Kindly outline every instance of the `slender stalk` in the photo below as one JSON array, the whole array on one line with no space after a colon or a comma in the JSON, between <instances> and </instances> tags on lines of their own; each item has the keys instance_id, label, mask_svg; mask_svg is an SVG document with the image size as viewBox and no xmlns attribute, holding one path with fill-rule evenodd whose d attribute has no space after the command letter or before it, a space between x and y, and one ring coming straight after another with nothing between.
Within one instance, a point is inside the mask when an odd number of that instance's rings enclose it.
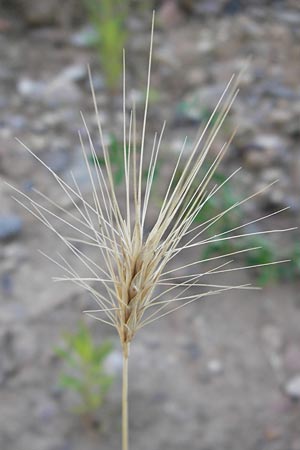
<instances>
[{"instance_id":1,"label":"slender stalk","mask_svg":"<svg viewBox=\"0 0 300 450\"><path fill-rule=\"evenodd\" d=\"M123 363L122 386L122 450L128 450L128 394L128 346L124 346L123 351Z\"/></svg>"}]
</instances>

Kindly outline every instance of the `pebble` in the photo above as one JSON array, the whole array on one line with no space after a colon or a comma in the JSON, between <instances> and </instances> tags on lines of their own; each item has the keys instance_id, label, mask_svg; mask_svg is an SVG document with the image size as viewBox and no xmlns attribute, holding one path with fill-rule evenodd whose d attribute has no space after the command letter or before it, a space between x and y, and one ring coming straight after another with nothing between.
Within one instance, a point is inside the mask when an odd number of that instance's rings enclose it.
<instances>
[{"instance_id":1,"label":"pebble","mask_svg":"<svg viewBox=\"0 0 300 450\"><path fill-rule=\"evenodd\" d=\"M35 413L38 419L43 423L48 423L57 415L58 411L58 410L57 406L55 402L49 399L44 399L37 407Z\"/></svg>"},{"instance_id":2,"label":"pebble","mask_svg":"<svg viewBox=\"0 0 300 450\"><path fill-rule=\"evenodd\" d=\"M273 164L282 161L285 152L287 148L287 144L284 140L279 137L275 135L267 134L258 135L255 139L251 144L246 145L240 149L242 153L246 166L250 169L260 169L264 168L269 167Z\"/></svg>"},{"instance_id":3,"label":"pebble","mask_svg":"<svg viewBox=\"0 0 300 450\"><path fill-rule=\"evenodd\" d=\"M113 351L113 352L109 354L105 360L104 365L104 367L107 373L111 375L118 375L122 373L122 364L123 366L122 357L122 353L118 351Z\"/></svg>"},{"instance_id":4,"label":"pebble","mask_svg":"<svg viewBox=\"0 0 300 450\"><path fill-rule=\"evenodd\" d=\"M81 97L81 92L76 84L76 82L85 78L86 74L82 66L71 66L49 81L33 80L26 77L20 79L17 84L18 93L25 99L44 103L48 106L56 107L61 105L77 103Z\"/></svg>"},{"instance_id":5,"label":"pebble","mask_svg":"<svg viewBox=\"0 0 300 450\"><path fill-rule=\"evenodd\" d=\"M227 1L224 6L223 10L225 14L232 15L239 14L237 13L241 12L243 6L241 0L227 0Z\"/></svg>"},{"instance_id":6,"label":"pebble","mask_svg":"<svg viewBox=\"0 0 300 450\"><path fill-rule=\"evenodd\" d=\"M2 274L0 280L1 288L2 292L5 297L9 297L12 296L13 290L13 282L11 273L7 272Z\"/></svg>"},{"instance_id":7,"label":"pebble","mask_svg":"<svg viewBox=\"0 0 300 450\"><path fill-rule=\"evenodd\" d=\"M288 381L285 386L285 391L289 397L293 400L300 400L300 374L295 376Z\"/></svg>"},{"instance_id":8,"label":"pebble","mask_svg":"<svg viewBox=\"0 0 300 450\"><path fill-rule=\"evenodd\" d=\"M9 126L18 131L26 129L27 126L27 122L25 117L21 115L11 115L13 116L9 116L7 122Z\"/></svg>"},{"instance_id":9,"label":"pebble","mask_svg":"<svg viewBox=\"0 0 300 450\"><path fill-rule=\"evenodd\" d=\"M220 360L216 359L213 359L209 361L207 365L209 372L213 375L218 375L222 373L223 371L223 366Z\"/></svg>"},{"instance_id":10,"label":"pebble","mask_svg":"<svg viewBox=\"0 0 300 450\"><path fill-rule=\"evenodd\" d=\"M291 446L291 450L300 450L300 438L297 437L292 443Z\"/></svg>"},{"instance_id":11,"label":"pebble","mask_svg":"<svg viewBox=\"0 0 300 450\"><path fill-rule=\"evenodd\" d=\"M296 371L300 371L300 348L294 345L290 345L286 350L284 356L284 361L285 367L289 370Z\"/></svg>"},{"instance_id":12,"label":"pebble","mask_svg":"<svg viewBox=\"0 0 300 450\"><path fill-rule=\"evenodd\" d=\"M96 92L99 91L103 90L105 87L105 80L103 76L102 76L98 73L93 72L92 77L93 83L93 87ZM89 91L90 89L90 85L89 81L87 81L86 86Z\"/></svg>"},{"instance_id":13,"label":"pebble","mask_svg":"<svg viewBox=\"0 0 300 450\"><path fill-rule=\"evenodd\" d=\"M48 152L43 159L43 160L48 167L56 173L60 173L67 169L69 165L70 161L70 153L65 150L57 150L52 152Z\"/></svg>"},{"instance_id":14,"label":"pebble","mask_svg":"<svg viewBox=\"0 0 300 450\"><path fill-rule=\"evenodd\" d=\"M158 21L161 26L165 28L173 28L177 26L182 22L183 18L182 12L177 4L177 2L173 0L165 0L167 1L163 2L158 12Z\"/></svg>"},{"instance_id":15,"label":"pebble","mask_svg":"<svg viewBox=\"0 0 300 450\"><path fill-rule=\"evenodd\" d=\"M70 66L69 66L65 69L63 71L60 75L60 77L65 78L63 79L70 80L75 82L79 82L82 81L86 78L87 74L87 69L85 65L83 64L75 64Z\"/></svg>"},{"instance_id":16,"label":"pebble","mask_svg":"<svg viewBox=\"0 0 300 450\"><path fill-rule=\"evenodd\" d=\"M78 103L81 98L81 92L76 84L73 80L66 78L63 74L57 77L45 86L42 97L43 102L52 107L56 107L61 105L68 104Z\"/></svg>"},{"instance_id":17,"label":"pebble","mask_svg":"<svg viewBox=\"0 0 300 450\"><path fill-rule=\"evenodd\" d=\"M21 233L22 229L22 221L20 217L16 215L0 215L0 241L5 241L13 238L17 236Z\"/></svg>"},{"instance_id":18,"label":"pebble","mask_svg":"<svg viewBox=\"0 0 300 450\"><path fill-rule=\"evenodd\" d=\"M277 97L289 100L294 100L299 97L299 93L294 90L288 86L285 85L274 80L270 81L268 81L262 84L259 88L261 92L261 94L271 96L272 98Z\"/></svg>"},{"instance_id":19,"label":"pebble","mask_svg":"<svg viewBox=\"0 0 300 450\"><path fill-rule=\"evenodd\" d=\"M92 46L97 42L99 38L97 33L95 29L91 26L89 25L82 28L71 35L70 42L73 46L81 48L84 48Z\"/></svg>"},{"instance_id":20,"label":"pebble","mask_svg":"<svg viewBox=\"0 0 300 450\"><path fill-rule=\"evenodd\" d=\"M12 4L12 8L15 7L18 12L19 20L24 22L31 27L44 28L54 25L58 25L65 30L67 28L74 22L78 22L78 19L82 20L83 16L83 4L80 2L72 2L67 4L58 0L41 0L37 1L29 0L21 0L16 2L11 0L7 5Z\"/></svg>"},{"instance_id":21,"label":"pebble","mask_svg":"<svg viewBox=\"0 0 300 450\"><path fill-rule=\"evenodd\" d=\"M274 109L271 113L270 117L270 121L275 125L281 127L286 127L294 117L293 118L293 113L287 108L285 109Z\"/></svg>"},{"instance_id":22,"label":"pebble","mask_svg":"<svg viewBox=\"0 0 300 450\"><path fill-rule=\"evenodd\" d=\"M15 362L12 357L13 349L13 333L10 331L2 330L0 337L0 348L1 352L0 367L0 385L5 382L8 377L16 371L16 366Z\"/></svg>"},{"instance_id":23,"label":"pebble","mask_svg":"<svg viewBox=\"0 0 300 450\"><path fill-rule=\"evenodd\" d=\"M192 2L192 11L194 14L203 15L215 15L221 12L222 8L222 4L223 2L219 0L203 0L200 2Z\"/></svg>"},{"instance_id":24,"label":"pebble","mask_svg":"<svg viewBox=\"0 0 300 450\"><path fill-rule=\"evenodd\" d=\"M264 436L267 441L272 441L280 439L280 438L282 435L282 430L278 427L272 425L268 425L264 430Z\"/></svg>"},{"instance_id":25,"label":"pebble","mask_svg":"<svg viewBox=\"0 0 300 450\"><path fill-rule=\"evenodd\" d=\"M185 350L186 350L188 354L190 359L194 361L199 359L199 358L201 355L201 351L197 343L193 342L190 342L185 345Z\"/></svg>"},{"instance_id":26,"label":"pebble","mask_svg":"<svg viewBox=\"0 0 300 450\"><path fill-rule=\"evenodd\" d=\"M38 81L30 79L26 77L23 77L18 81L17 86L17 90L20 95L25 98L29 98L33 100L38 100L41 98L45 85L42 81Z\"/></svg>"},{"instance_id":27,"label":"pebble","mask_svg":"<svg viewBox=\"0 0 300 450\"><path fill-rule=\"evenodd\" d=\"M262 334L264 339L269 346L273 349L277 351L280 350L283 344L283 338L281 330L277 327L273 325L265 325L262 330Z\"/></svg>"}]
</instances>

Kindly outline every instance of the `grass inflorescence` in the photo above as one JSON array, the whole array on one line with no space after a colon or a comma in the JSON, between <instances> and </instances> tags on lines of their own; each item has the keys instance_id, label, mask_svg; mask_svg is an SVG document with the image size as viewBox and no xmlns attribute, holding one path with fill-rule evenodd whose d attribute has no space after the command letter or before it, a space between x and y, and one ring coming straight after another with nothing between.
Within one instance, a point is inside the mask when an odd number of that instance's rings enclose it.
<instances>
[{"instance_id":1,"label":"grass inflorescence","mask_svg":"<svg viewBox=\"0 0 300 450\"><path fill-rule=\"evenodd\" d=\"M225 231L216 229L215 224L234 213L235 209L270 186L250 195L246 199L234 201L211 217L206 217L206 207L224 188L239 170L222 180L211 188L211 181L235 134L230 136L199 178L215 138L223 124L238 93L238 76L233 76L228 83L212 114L203 128L191 152L186 156L186 140L184 142L165 190L164 198L151 229L146 226L155 172L165 128L165 122L159 133L155 133L151 149L146 148L146 131L150 86L151 61L153 42L153 23L152 29L145 105L140 133L137 129L137 115L134 103L128 114L126 102L125 55L123 78L123 153L122 160L123 176L116 181L109 150L106 146L91 75L90 81L103 156L100 160L83 114L82 119L87 138L79 134L83 155L90 178L93 202L89 201L82 193L73 175L74 187L70 186L27 147L22 144L53 176L73 206L75 214L65 209L52 199L39 192L35 191L46 204L21 193L23 200L15 199L59 237L82 265L84 275L76 270L74 265L61 256L56 261L52 256L48 256L66 275L55 280L73 282L91 293L97 304L97 308L85 312L99 321L112 326L117 330L123 350L123 433L122 449L128 450L128 412L127 407L128 361L130 344L139 330L166 315L198 300L230 290L253 289L249 284L235 285L225 285L205 282L203 277L242 269L231 266L233 256L257 249L252 247L232 249L225 254L214 256L210 255L201 260L186 262L192 248L201 248L215 243L230 242L259 234L263 235L285 230L266 230L244 233L243 228L267 218L272 214L241 225L234 225ZM62 233L56 225L59 221L77 236L72 238ZM82 246L93 247L98 250L98 258L92 259ZM177 271L191 270L191 274L179 277ZM183 252L187 255L184 264L180 263ZM124 195L120 195L117 185L122 185Z\"/></svg>"}]
</instances>

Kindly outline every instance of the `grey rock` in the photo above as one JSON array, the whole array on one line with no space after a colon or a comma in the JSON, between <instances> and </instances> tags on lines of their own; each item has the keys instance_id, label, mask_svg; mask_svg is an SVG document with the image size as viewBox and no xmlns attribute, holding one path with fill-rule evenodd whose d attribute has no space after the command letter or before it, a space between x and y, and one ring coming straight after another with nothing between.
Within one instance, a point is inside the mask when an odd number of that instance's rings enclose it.
<instances>
[{"instance_id":1,"label":"grey rock","mask_svg":"<svg viewBox=\"0 0 300 450\"><path fill-rule=\"evenodd\" d=\"M67 68L57 76L48 82L39 80L34 80L25 77L20 79L17 85L17 90L22 97L28 100L44 103L48 106L55 107L66 104L78 102L81 97L81 92L75 82L82 79L86 76L81 66L71 66Z\"/></svg>"},{"instance_id":2,"label":"grey rock","mask_svg":"<svg viewBox=\"0 0 300 450\"><path fill-rule=\"evenodd\" d=\"M300 375L296 375L287 382L285 386L285 391L290 398L294 400L300 400Z\"/></svg>"},{"instance_id":3,"label":"grey rock","mask_svg":"<svg viewBox=\"0 0 300 450\"><path fill-rule=\"evenodd\" d=\"M185 345L185 349L190 359L194 361L197 360L198 360L201 355L201 350L197 344L198 343L193 342L189 342Z\"/></svg>"},{"instance_id":4,"label":"grey rock","mask_svg":"<svg viewBox=\"0 0 300 450\"><path fill-rule=\"evenodd\" d=\"M265 134L263 135L258 135L255 139L251 144L246 145L240 149L246 164L248 168L253 169L260 169L268 167L275 163L281 162L284 156L287 147L287 143L283 139L278 136L269 134Z\"/></svg>"},{"instance_id":5,"label":"grey rock","mask_svg":"<svg viewBox=\"0 0 300 450\"><path fill-rule=\"evenodd\" d=\"M73 45L80 48L84 48L89 47L93 45L97 42L99 38L97 33L96 30L91 26L89 25L82 28L71 35L70 42Z\"/></svg>"},{"instance_id":6,"label":"grey rock","mask_svg":"<svg viewBox=\"0 0 300 450\"><path fill-rule=\"evenodd\" d=\"M39 420L44 423L47 423L51 421L57 415L58 411L58 409L56 403L50 399L45 399L37 406L36 411L36 415Z\"/></svg>"},{"instance_id":7,"label":"grey rock","mask_svg":"<svg viewBox=\"0 0 300 450\"><path fill-rule=\"evenodd\" d=\"M216 359L213 359L209 361L207 366L209 371L212 375L218 375L222 373L224 369L223 370L223 366L220 360Z\"/></svg>"},{"instance_id":8,"label":"grey rock","mask_svg":"<svg viewBox=\"0 0 300 450\"><path fill-rule=\"evenodd\" d=\"M50 82L45 88L43 92L42 100L49 106L56 107L61 105L68 104L78 103L81 97L81 93L75 82L71 80L66 78L62 75L63 76L59 76Z\"/></svg>"},{"instance_id":9,"label":"grey rock","mask_svg":"<svg viewBox=\"0 0 300 450\"><path fill-rule=\"evenodd\" d=\"M297 92L291 88L283 84L276 81L277 80L271 80L273 81L268 81L264 83L260 86L258 88L263 95L268 95L274 97L285 98L283 99L293 100L297 97L299 97L299 92Z\"/></svg>"},{"instance_id":10,"label":"grey rock","mask_svg":"<svg viewBox=\"0 0 300 450\"><path fill-rule=\"evenodd\" d=\"M75 150L75 154L72 159L72 163L68 170L64 171L63 178L70 187L76 188L73 178L73 175L80 189L84 192L88 191L90 188L90 175L85 163L84 159L82 155L82 150L79 148ZM96 171L95 167L91 164L90 169L94 177ZM63 206L67 207L68 203Z\"/></svg>"},{"instance_id":11,"label":"grey rock","mask_svg":"<svg viewBox=\"0 0 300 450\"><path fill-rule=\"evenodd\" d=\"M20 19L24 20L28 25L33 26L58 25L66 25L76 21L80 18L82 18L83 12L83 4L77 0L69 0L65 2L61 2L60 0L41 0L37 1L27 0L10 0L10 1L20 13Z\"/></svg>"},{"instance_id":12,"label":"grey rock","mask_svg":"<svg viewBox=\"0 0 300 450\"><path fill-rule=\"evenodd\" d=\"M10 272L6 272L1 275L0 282L2 293L5 296L3 297L8 297L12 296L13 290L13 284L12 275Z\"/></svg>"},{"instance_id":13,"label":"grey rock","mask_svg":"<svg viewBox=\"0 0 300 450\"><path fill-rule=\"evenodd\" d=\"M158 11L158 20L160 25L164 28L174 28L180 24L182 22L183 18L182 12L179 7L177 3L173 0L167 0L163 2Z\"/></svg>"},{"instance_id":14,"label":"grey rock","mask_svg":"<svg viewBox=\"0 0 300 450\"><path fill-rule=\"evenodd\" d=\"M21 233L22 229L22 221L20 217L16 215L1 215L0 218L0 241L3 241L11 239L17 236Z\"/></svg>"},{"instance_id":15,"label":"grey rock","mask_svg":"<svg viewBox=\"0 0 300 450\"><path fill-rule=\"evenodd\" d=\"M11 331L3 330L0 336L0 348L1 352L0 369L0 384L4 383L8 377L16 371L16 365L13 359L13 334Z\"/></svg>"},{"instance_id":16,"label":"grey rock","mask_svg":"<svg viewBox=\"0 0 300 450\"><path fill-rule=\"evenodd\" d=\"M219 0L204 0L200 2L192 2L192 11L194 14L205 15L215 15L221 12L223 6L223 2Z\"/></svg>"},{"instance_id":17,"label":"grey rock","mask_svg":"<svg viewBox=\"0 0 300 450\"><path fill-rule=\"evenodd\" d=\"M41 99L43 92L45 88L45 84L41 81L35 80L25 77L23 77L18 81L17 86L17 90L19 94L23 97L27 99L37 100Z\"/></svg>"},{"instance_id":18,"label":"grey rock","mask_svg":"<svg viewBox=\"0 0 300 450\"><path fill-rule=\"evenodd\" d=\"M289 124L292 119L293 121L293 114L291 110L287 107L285 108L275 109L271 112L270 117L270 121L275 125L280 127L284 127Z\"/></svg>"},{"instance_id":19,"label":"grey rock","mask_svg":"<svg viewBox=\"0 0 300 450\"><path fill-rule=\"evenodd\" d=\"M300 371L300 348L295 345L289 345L284 354L284 360L285 366L288 370L293 371Z\"/></svg>"},{"instance_id":20,"label":"grey rock","mask_svg":"<svg viewBox=\"0 0 300 450\"><path fill-rule=\"evenodd\" d=\"M52 152L48 152L43 159L43 160L47 165L50 169L57 173L60 173L66 170L69 165L70 161L70 153L65 150L57 150Z\"/></svg>"},{"instance_id":21,"label":"grey rock","mask_svg":"<svg viewBox=\"0 0 300 450\"><path fill-rule=\"evenodd\" d=\"M70 81L77 82L81 81L85 79L87 75L87 70L85 65L81 64L75 64L66 68L59 76L63 78Z\"/></svg>"},{"instance_id":22,"label":"grey rock","mask_svg":"<svg viewBox=\"0 0 300 450\"><path fill-rule=\"evenodd\" d=\"M118 375L122 373L122 356L121 352L117 351L113 351L113 352L109 354L105 361L104 366L107 373L113 375Z\"/></svg>"},{"instance_id":23,"label":"grey rock","mask_svg":"<svg viewBox=\"0 0 300 450\"><path fill-rule=\"evenodd\" d=\"M105 82L104 77L99 74L93 72L92 77L93 81L93 85L94 89L96 92L104 89L105 87ZM90 89L90 86L88 81L87 84L87 88Z\"/></svg>"},{"instance_id":24,"label":"grey rock","mask_svg":"<svg viewBox=\"0 0 300 450\"><path fill-rule=\"evenodd\" d=\"M27 125L27 122L24 116L20 115L13 115L9 117L7 121L10 127L11 127L16 130L20 131L25 129Z\"/></svg>"}]
</instances>

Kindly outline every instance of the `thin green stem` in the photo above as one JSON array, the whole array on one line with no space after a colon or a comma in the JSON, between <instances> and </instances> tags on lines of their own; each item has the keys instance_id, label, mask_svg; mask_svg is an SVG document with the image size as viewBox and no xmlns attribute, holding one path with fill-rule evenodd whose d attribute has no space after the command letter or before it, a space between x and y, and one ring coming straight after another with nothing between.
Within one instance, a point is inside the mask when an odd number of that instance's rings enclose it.
<instances>
[{"instance_id":1,"label":"thin green stem","mask_svg":"<svg viewBox=\"0 0 300 450\"><path fill-rule=\"evenodd\" d=\"M123 346L123 363L122 386L122 450L128 450L128 394L128 346Z\"/></svg>"}]
</instances>

